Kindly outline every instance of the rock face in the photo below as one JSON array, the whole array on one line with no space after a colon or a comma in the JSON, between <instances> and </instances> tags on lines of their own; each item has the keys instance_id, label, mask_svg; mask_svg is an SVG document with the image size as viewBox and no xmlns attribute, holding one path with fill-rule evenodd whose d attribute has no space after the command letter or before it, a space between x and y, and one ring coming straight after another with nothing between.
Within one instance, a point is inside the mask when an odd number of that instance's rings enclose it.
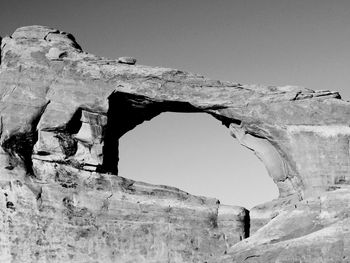
<instances>
[{"instance_id":1,"label":"rock face","mask_svg":"<svg viewBox=\"0 0 350 263\"><path fill-rule=\"evenodd\" d=\"M350 104L342 100L337 92L312 90L291 86L280 87L249 85L211 80L200 76L173 69L148 67L111 59L100 58L84 52L71 34L41 26L30 26L17 29L12 35L1 40L0 101L0 169L1 227L0 258L5 262L253 262L350 262L349 208L350 160L349 156L350 122ZM222 205L215 199L194 196L174 188L137 182L118 176L118 139L139 124L167 111L180 112L204 112L213 116L230 130L231 134L244 146L252 150L263 163L279 189L279 199L252 209L250 213L244 208Z\"/></svg>"}]
</instances>

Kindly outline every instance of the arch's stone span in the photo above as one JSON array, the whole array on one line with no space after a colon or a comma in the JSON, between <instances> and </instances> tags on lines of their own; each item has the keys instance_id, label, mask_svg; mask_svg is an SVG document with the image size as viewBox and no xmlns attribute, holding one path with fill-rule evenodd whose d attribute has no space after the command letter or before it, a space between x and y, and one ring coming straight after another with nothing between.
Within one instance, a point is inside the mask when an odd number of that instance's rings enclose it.
<instances>
[{"instance_id":1,"label":"arch's stone span","mask_svg":"<svg viewBox=\"0 0 350 263\"><path fill-rule=\"evenodd\" d=\"M282 87L249 85L212 80L183 71L164 68L157 68L119 63L117 59L105 59L83 52L72 35L42 26L31 26L17 29L12 35L1 40L0 103L1 125L0 133L3 189L7 211L15 212L17 206L24 211L34 211L38 225L45 229L43 210L48 214L47 220L55 222L54 210L60 211L60 220L66 220L75 227L79 225L76 239L79 252L71 251L72 257L84 255L84 261L92 260L95 256L102 260L107 259L96 254L103 245L86 257L78 240L83 237L91 240L102 237L119 246L125 245L122 258L135 261L141 255L146 260L164 261L168 256L175 262L186 260L211 260L242 237L247 236L247 218L245 210L224 208L212 200L190 197L176 189L149 186L107 174L117 174L118 138L142 122L166 111L205 112L212 115L229 128L234 136L245 146L253 150L263 162L281 192L271 215L262 207L252 211L263 221L278 215L279 205L285 200L286 209L292 209L288 204L316 195L328 195L327 191L347 191L350 181L349 143L350 131L349 127L350 104L342 100L337 92L327 91L317 91L291 86ZM142 229L134 229L132 224L114 227L113 231L128 227L137 233L152 233L152 238L167 248L138 247L133 255L128 249L141 243L129 240L128 246L107 231L100 237L98 228L111 226L98 222L100 215L112 208L114 215L126 213L125 207L140 207L132 217L140 219L142 211L140 198L149 195L161 197L163 192L165 196L173 196L168 200L174 207L167 208L168 217L158 210L159 206L148 206L148 210L164 219L168 223L178 220L180 214L198 211L180 222L187 227L178 229L189 237L183 242L190 242L195 247L189 252L184 248L177 251L178 243L169 244L164 241L169 233L179 239L179 232L162 233L149 226ZM257 246L266 241L253 238L231 250L231 256L241 253L240 246ZM277 232L273 239L281 241L292 238ZM331 215L322 221L322 226L328 225L335 220ZM274 225L269 223L260 231L274 231ZM68 255L67 248L60 247L65 253L59 254L60 260L68 260L61 255ZM18 235L22 247L31 246ZM192 228L194 223L201 228L194 228L191 235L185 228ZM35 195L32 199L24 194L27 190ZM15 214L13 218L20 221L25 219ZM150 216L148 220L155 223L157 218ZM107 234L112 235L115 241L105 238ZM56 199L61 201L59 208L54 204ZM25 252L18 252L19 257L26 257ZM225 211L224 216L220 222L220 211ZM268 253L278 250L278 246L274 246ZM312 226L311 221L303 233ZM11 259L11 253L4 253ZM190 239L199 236L203 239ZM72 223L72 219L81 223Z\"/></svg>"},{"instance_id":2,"label":"arch's stone span","mask_svg":"<svg viewBox=\"0 0 350 263\"><path fill-rule=\"evenodd\" d=\"M283 197L296 191L292 182L288 177L289 173L290 174L288 165L276 148L270 143L268 139L254 136L246 132L244 128L239 125L231 123L229 127L232 133L233 137L237 138L242 145L253 151L256 155L264 164L269 174L277 185L280 190L280 196Z\"/></svg>"}]
</instances>

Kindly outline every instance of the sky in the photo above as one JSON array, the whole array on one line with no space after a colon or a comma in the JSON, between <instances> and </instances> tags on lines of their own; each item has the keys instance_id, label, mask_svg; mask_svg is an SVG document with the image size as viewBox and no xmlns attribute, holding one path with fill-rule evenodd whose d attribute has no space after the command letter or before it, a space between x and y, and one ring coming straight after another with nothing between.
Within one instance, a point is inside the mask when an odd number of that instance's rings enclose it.
<instances>
[{"instance_id":1,"label":"sky","mask_svg":"<svg viewBox=\"0 0 350 263\"><path fill-rule=\"evenodd\" d=\"M132 56L138 59L138 64L175 68L201 74L213 79L228 80L245 84L296 85L318 90L338 90L346 101L350 99L350 14L350 0L216 0L103 0L99 1L87 0L35 0L29 1L1 0L0 19L0 36L10 35L17 27L36 24L50 26L73 34L85 51L104 57L115 58L122 56ZM239 145L229 134L227 129L209 115L194 113L188 114L165 113L138 126L120 139L120 176L157 184L172 185L194 194L216 197L223 203L250 207L277 197L277 190L260 161L248 150Z\"/></svg>"}]
</instances>

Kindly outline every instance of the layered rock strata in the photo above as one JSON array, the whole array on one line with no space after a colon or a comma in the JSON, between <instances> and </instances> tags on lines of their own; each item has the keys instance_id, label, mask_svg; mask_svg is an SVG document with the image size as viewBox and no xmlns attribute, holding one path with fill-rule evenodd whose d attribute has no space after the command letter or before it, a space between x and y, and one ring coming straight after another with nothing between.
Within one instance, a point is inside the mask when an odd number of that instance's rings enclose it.
<instances>
[{"instance_id":1,"label":"layered rock strata","mask_svg":"<svg viewBox=\"0 0 350 263\"><path fill-rule=\"evenodd\" d=\"M215 262L315 262L307 253L317 256L320 262L349 260L349 245L347 204L350 179L349 142L350 103L342 100L337 92L312 90L293 86L282 87L251 85L211 80L201 76L173 69L149 67L113 59L102 58L84 52L71 34L41 26L30 26L17 29L13 34L1 40L0 100L1 188L2 194L1 211L1 258L10 262L63 262ZM210 114L228 128L232 135L244 146L252 150L263 163L279 190L279 198L271 203L256 207L249 212L243 208L220 205L218 200L192 196L177 189L140 183L118 176L118 142L120 137L141 123L167 111L178 112L202 112ZM297 253L302 243L305 249ZM336 255L326 251L338 250Z\"/></svg>"}]
</instances>

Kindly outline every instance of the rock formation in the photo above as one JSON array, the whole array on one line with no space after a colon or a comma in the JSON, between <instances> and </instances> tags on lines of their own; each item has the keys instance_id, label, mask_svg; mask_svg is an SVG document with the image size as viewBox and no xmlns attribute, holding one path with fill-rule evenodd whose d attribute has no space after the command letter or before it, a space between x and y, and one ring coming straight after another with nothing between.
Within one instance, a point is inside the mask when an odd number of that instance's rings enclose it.
<instances>
[{"instance_id":1,"label":"rock formation","mask_svg":"<svg viewBox=\"0 0 350 263\"><path fill-rule=\"evenodd\" d=\"M137 65L134 58L108 59L85 53L71 34L41 26L29 26L17 29L12 35L1 40L0 101L0 197L1 201L0 256L3 262L271 262L350 262L350 147L350 103L342 100L338 92L313 90L291 86L260 86L218 81L178 70ZM232 135L244 146L252 150L263 163L279 190L279 198L248 211L240 207L222 205L217 199L193 196L173 187L149 185L118 176L118 139L141 123L167 111L178 112L202 112L210 114L228 128Z\"/></svg>"}]
</instances>

